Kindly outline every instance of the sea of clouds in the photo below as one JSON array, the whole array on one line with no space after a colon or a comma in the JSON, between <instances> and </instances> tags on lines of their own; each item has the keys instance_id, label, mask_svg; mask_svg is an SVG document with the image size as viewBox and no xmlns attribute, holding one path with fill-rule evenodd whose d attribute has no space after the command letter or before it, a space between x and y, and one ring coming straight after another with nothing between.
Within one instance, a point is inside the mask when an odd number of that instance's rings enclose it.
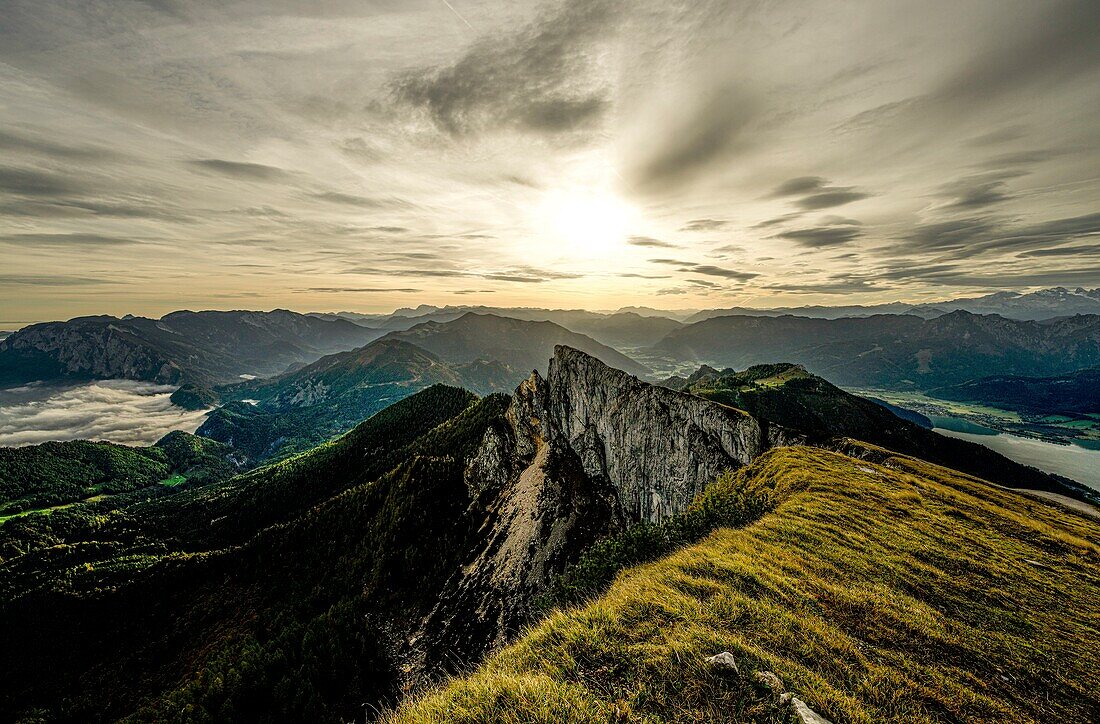
<instances>
[{"instance_id":1,"label":"sea of clouds","mask_svg":"<svg viewBox=\"0 0 1100 724\"><path fill-rule=\"evenodd\" d=\"M90 439L137 445L151 444L172 430L196 431L207 411L188 411L173 405L168 398L175 387L125 380L107 380L67 386L34 384L0 391L0 446L19 446L55 440Z\"/></svg>"}]
</instances>

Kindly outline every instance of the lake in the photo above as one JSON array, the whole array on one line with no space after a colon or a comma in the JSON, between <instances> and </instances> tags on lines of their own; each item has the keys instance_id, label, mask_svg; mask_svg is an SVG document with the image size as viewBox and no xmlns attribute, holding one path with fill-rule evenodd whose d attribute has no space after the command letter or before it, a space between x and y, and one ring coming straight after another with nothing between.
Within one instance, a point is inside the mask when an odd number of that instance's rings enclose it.
<instances>
[{"instance_id":1,"label":"lake","mask_svg":"<svg viewBox=\"0 0 1100 724\"><path fill-rule=\"evenodd\" d=\"M1061 445L1031 438L1026 438L999 432L960 418L936 416L930 416L938 433L983 445L1017 462L1035 467L1047 472L1067 477L1100 491L1100 450L1077 444Z\"/></svg>"}]
</instances>

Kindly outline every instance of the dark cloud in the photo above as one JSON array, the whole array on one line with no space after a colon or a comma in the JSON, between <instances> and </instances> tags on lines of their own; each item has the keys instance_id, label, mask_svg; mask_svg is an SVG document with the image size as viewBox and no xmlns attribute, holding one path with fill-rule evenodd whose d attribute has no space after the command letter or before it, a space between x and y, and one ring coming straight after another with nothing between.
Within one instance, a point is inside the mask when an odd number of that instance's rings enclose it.
<instances>
[{"instance_id":1,"label":"dark cloud","mask_svg":"<svg viewBox=\"0 0 1100 724\"><path fill-rule=\"evenodd\" d=\"M135 240L127 238L106 235L87 233L21 233L0 235L0 243L31 247L69 247L73 248L118 246L139 243Z\"/></svg>"},{"instance_id":2,"label":"dark cloud","mask_svg":"<svg viewBox=\"0 0 1100 724\"><path fill-rule=\"evenodd\" d=\"M740 281L744 281L761 276L756 273L728 269L712 265L700 264L669 258L653 258L648 261L652 263L677 267L678 271L714 276Z\"/></svg>"},{"instance_id":3,"label":"dark cloud","mask_svg":"<svg viewBox=\"0 0 1100 724\"><path fill-rule=\"evenodd\" d=\"M632 236L627 240L629 244L633 246L655 248L677 248L677 245L650 237L640 236Z\"/></svg>"},{"instance_id":4,"label":"dark cloud","mask_svg":"<svg viewBox=\"0 0 1100 724\"><path fill-rule=\"evenodd\" d=\"M312 198L317 199L335 204L351 206L362 208L381 208L390 204L387 201L382 199L372 198L349 194L329 191L312 194Z\"/></svg>"},{"instance_id":5,"label":"dark cloud","mask_svg":"<svg viewBox=\"0 0 1100 724\"><path fill-rule=\"evenodd\" d=\"M884 288L870 280L859 278L852 278L836 277L829 281L817 282L771 284L764 287L770 290L796 294L844 294L880 291Z\"/></svg>"},{"instance_id":6,"label":"dark cloud","mask_svg":"<svg viewBox=\"0 0 1100 724\"><path fill-rule=\"evenodd\" d=\"M818 176L803 176L789 179L775 188L770 195L771 198L799 197L791 202L805 211L817 210L845 205L871 196L850 186L831 186L825 178ZM795 214L765 221L757 224L757 229L781 223Z\"/></svg>"},{"instance_id":7,"label":"dark cloud","mask_svg":"<svg viewBox=\"0 0 1100 724\"><path fill-rule=\"evenodd\" d=\"M96 278L62 275L37 275L15 274L0 274L0 284L19 286L48 287L82 286L102 284L115 282Z\"/></svg>"},{"instance_id":8,"label":"dark cloud","mask_svg":"<svg viewBox=\"0 0 1100 724\"><path fill-rule=\"evenodd\" d=\"M483 272L452 268L387 268L371 266L358 266L341 270L341 273L398 277L425 278L470 278L522 283L540 283L556 280L580 278L584 275L522 266Z\"/></svg>"},{"instance_id":9,"label":"dark cloud","mask_svg":"<svg viewBox=\"0 0 1100 724\"><path fill-rule=\"evenodd\" d=\"M310 287L299 291L317 293L418 293L424 290L413 288L382 287Z\"/></svg>"},{"instance_id":10,"label":"dark cloud","mask_svg":"<svg viewBox=\"0 0 1100 724\"><path fill-rule=\"evenodd\" d=\"M62 176L33 169L13 167L0 167L0 191L27 197L62 197L81 192L82 188L70 179Z\"/></svg>"},{"instance_id":11,"label":"dark cloud","mask_svg":"<svg viewBox=\"0 0 1100 724\"><path fill-rule=\"evenodd\" d=\"M678 126L671 129L663 138L663 143L633 171L633 181L637 188L650 192L666 190L692 180L701 172L716 163L727 159L733 151L747 143L747 131L758 114L757 104L748 94L735 87L718 88L699 108L685 112Z\"/></svg>"},{"instance_id":12,"label":"dark cloud","mask_svg":"<svg viewBox=\"0 0 1100 724\"><path fill-rule=\"evenodd\" d=\"M847 188L838 188L807 196L795 201L796 205L807 210L817 210L845 205L869 197L868 194Z\"/></svg>"},{"instance_id":13,"label":"dark cloud","mask_svg":"<svg viewBox=\"0 0 1100 724\"><path fill-rule=\"evenodd\" d=\"M1082 237L1100 234L1100 212L1081 216L1050 220L1031 224L1020 224L1001 217L971 217L924 224L915 228L896 248L903 252L915 250L950 252L957 258L971 257L988 252L1024 251L1039 248L1047 248Z\"/></svg>"},{"instance_id":14,"label":"dark cloud","mask_svg":"<svg viewBox=\"0 0 1100 724\"><path fill-rule=\"evenodd\" d=\"M863 232L859 228L830 226L792 230L780 233L776 237L793 241L803 246L815 248L842 245L850 242L862 236Z\"/></svg>"},{"instance_id":15,"label":"dark cloud","mask_svg":"<svg viewBox=\"0 0 1100 724\"><path fill-rule=\"evenodd\" d=\"M196 215L179 209L158 199L142 203L121 202L72 197L62 194L54 198L24 198L0 203L0 215L44 219L62 219L96 217L132 219L152 219L177 223L193 223L196 219Z\"/></svg>"},{"instance_id":16,"label":"dark cloud","mask_svg":"<svg viewBox=\"0 0 1100 724\"><path fill-rule=\"evenodd\" d=\"M918 225L903 238L918 250L933 250L956 249L988 237L999 228L998 222L990 218L973 217L975 218L961 218ZM913 247L907 244L898 246L901 250L906 251Z\"/></svg>"},{"instance_id":17,"label":"dark cloud","mask_svg":"<svg viewBox=\"0 0 1100 724\"><path fill-rule=\"evenodd\" d=\"M942 185L937 194L947 200L946 208L965 209L975 209L1002 203L1013 198L1007 191L1007 181L1024 174L1018 171L1001 171L1001 172L982 174L967 177Z\"/></svg>"},{"instance_id":18,"label":"dark cloud","mask_svg":"<svg viewBox=\"0 0 1100 724\"><path fill-rule=\"evenodd\" d=\"M1048 257L1081 256L1085 257L1092 256L1100 256L1100 244L1090 244L1092 245L1070 246L1038 249L1022 252L1019 256L1030 257Z\"/></svg>"},{"instance_id":19,"label":"dark cloud","mask_svg":"<svg viewBox=\"0 0 1100 724\"><path fill-rule=\"evenodd\" d=\"M723 229L729 226L730 222L728 220L716 219L702 218L693 220L689 222L680 228L681 231L690 231L694 232L703 231L714 231Z\"/></svg>"},{"instance_id":20,"label":"dark cloud","mask_svg":"<svg viewBox=\"0 0 1100 724\"><path fill-rule=\"evenodd\" d=\"M495 127L512 127L543 134L555 134L595 126L601 119L609 103L606 88L591 81L595 52L593 45L616 21L618 4L612 0L568 0L517 32L503 37L497 34L481 39L456 62L448 66L416 70L394 80L393 89L397 98L425 110L437 125L450 134L461 135Z\"/></svg>"},{"instance_id":21,"label":"dark cloud","mask_svg":"<svg viewBox=\"0 0 1100 724\"><path fill-rule=\"evenodd\" d=\"M1100 65L1100 43L1096 42L1100 19L1100 4L1093 0L1071 0L1057 4L1057 8L1043 13L1040 22L1031 23L1014 37L999 37L971 62L952 77L932 96L932 101L956 112L964 112L977 104L1012 96L1026 102L1026 97L1018 95L1024 90L1057 80L1063 82L1082 73L1095 72Z\"/></svg>"},{"instance_id":22,"label":"dark cloud","mask_svg":"<svg viewBox=\"0 0 1100 724\"><path fill-rule=\"evenodd\" d=\"M37 136L24 134L11 130L0 129L0 150L7 152L21 152L70 161L92 162L114 160L122 157L116 150L87 145L70 145Z\"/></svg>"},{"instance_id":23,"label":"dark cloud","mask_svg":"<svg viewBox=\"0 0 1100 724\"><path fill-rule=\"evenodd\" d=\"M772 197L781 197L797 195L803 195L811 192L815 192L826 186L827 182L824 178L816 176L804 176L790 179L780 184L772 193Z\"/></svg>"},{"instance_id":24,"label":"dark cloud","mask_svg":"<svg viewBox=\"0 0 1100 724\"><path fill-rule=\"evenodd\" d=\"M794 212L762 221L752 226L753 229L764 229L784 224L795 219L801 218L804 214L801 212Z\"/></svg>"},{"instance_id":25,"label":"dark cloud","mask_svg":"<svg viewBox=\"0 0 1100 724\"><path fill-rule=\"evenodd\" d=\"M188 161L189 164L200 169L241 180L267 181L268 182L284 180L292 176L289 172L281 168L257 163L241 162L218 159L196 159Z\"/></svg>"},{"instance_id":26,"label":"dark cloud","mask_svg":"<svg viewBox=\"0 0 1100 724\"><path fill-rule=\"evenodd\" d=\"M743 281L755 278L761 275L756 273L746 272L728 269L710 265L694 265L684 270L694 273Z\"/></svg>"},{"instance_id":27,"label":"dark cloud","mask_svg":"<svg viewBox=\"0 0 1100 724\"><path fill-rule=\"evenodd\" d=\"M721 288L721 285L714 282L708 280L694 279L687 279L686 282L693 285L701 287L710 289L714 289Z\"/></svg>"}]
</instances>

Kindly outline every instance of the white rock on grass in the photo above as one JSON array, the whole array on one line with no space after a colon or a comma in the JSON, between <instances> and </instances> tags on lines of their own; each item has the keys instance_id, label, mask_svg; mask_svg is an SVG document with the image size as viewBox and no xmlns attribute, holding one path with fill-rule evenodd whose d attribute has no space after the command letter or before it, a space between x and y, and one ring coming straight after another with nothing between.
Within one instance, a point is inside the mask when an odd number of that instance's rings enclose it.
<instances>
[{"instance_id":1,"label":"white rock on grass","mask_svg":"<svg viewBox=\"0 0 1100 724\"><path fill-rule=\"evenodd\" d=\"M737 666L736 660L732 653L726 651L707 658L707 663L714 667L726 670L730 670L739 674L739 670Z\"/></svg>"},{"instance_id":2,"label":"white rock on grass","mask_svg":"<svg viewBox=\"0 0 1100 724\"><path fill-rule=\"evenodd\" d=\"M807 704L797 697L792 697L790 701L790 705L795 714L797 719L800 724L832 724L832 722L811 709Z\"/></svg>"}]
</instances>

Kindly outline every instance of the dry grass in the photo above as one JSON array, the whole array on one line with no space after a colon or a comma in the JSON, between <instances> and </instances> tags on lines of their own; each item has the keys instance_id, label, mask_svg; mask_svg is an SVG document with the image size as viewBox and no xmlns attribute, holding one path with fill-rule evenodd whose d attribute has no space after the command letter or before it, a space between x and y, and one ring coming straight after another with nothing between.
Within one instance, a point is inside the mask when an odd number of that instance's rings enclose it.
<instances>
[{"instance_id":1,"label":"dry grass","mask_svg":"<svg viewBox=\"0 0 1100 724\"><path fill-rule=\"evenodd\" d=\"M882 466L808 447L775 450L738 475L743 484L774 484L777 506L758 521L742 529L723 529L665 559L626 571L603 597L582 608L555 612L479 669L399 708L391 722L563 722L635 721L646 722L780 721L771 698L743 678L721 674L706 667L704 657L729 649L740 661L742 673L764 668L777 672L792 691L835 722L1100 722L1100 523L1055 506L999 489L951 471L906 458L889 457Z\"/></svg>"}]
</instances>

